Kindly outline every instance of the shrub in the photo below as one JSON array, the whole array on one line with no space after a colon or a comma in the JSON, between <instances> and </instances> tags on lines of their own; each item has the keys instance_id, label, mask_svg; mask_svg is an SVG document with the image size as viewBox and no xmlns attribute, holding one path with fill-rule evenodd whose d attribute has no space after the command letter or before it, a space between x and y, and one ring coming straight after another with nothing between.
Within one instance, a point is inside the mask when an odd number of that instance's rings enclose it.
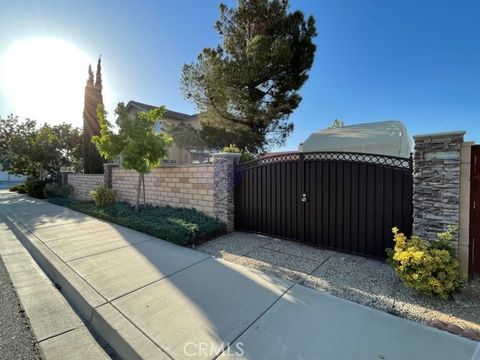
<instances>
[{"instance_id":1,"label":"shrub","mask_svg":"<svg viewBox=\"0 0 480 360\"><path fill-rule=\"evenodd\" d=\"M44 191L46 183L44 180L32 179L28 179L25 183L25 185L26 193L30 196L41 199L44 199L45 197Z\"/></svg>"},{"instance_id":2,"label":"shrub","mask_svg":"<svg viewBox=\"0 0 480 360\"><path fill-rule=\"evenodd\" d=\"M104 186L98 186L93 190L90 193L90 195L94 201L97 207L102 208L113 205L115 203L116 199L116 191L103 185Z\"/></svg>"},{"instance_id":3,"label":"shrub","mask_svg":"<svg viewBox=\"0 0 480 360\"><path fill-rule=\"evenodd\" d=\"M222 152L229 153L241 153L241 151L239 147L238 148L235 144L231 144L227 146L225 146L222 150Z\"/></svg>"},{"instance_id":4,"label":"shrub","mask_svg":"<svg viewBox=\"0 0 480 360\"><path fill-rule=\"evenodd\" d=\"M53 183L49 184L45 184L45 195L49 198L53 198L58 197L65 198L69 197L72 193L73 189L72 185L68 184L64 184Z\"/></svg>"},{"instance_id":5,"label":"shrub","mask_svg":"<svg viewBox=\"0 0 480 360\"><path fill-rule=\"evenodd\" d=\"M451 240L456 229L454 226L450 226L446 232L437 235L437 240L429 242L413 235L410 240L396 228L392 229L395 244L394 249L387 249L388 261L405 285L416 289L427 294L436 296L445 299L452 293L458 290L461 284L461 275L457 259L455 250L451 244Z\"/></svg>"},{"instance_id":6,"label":"shrub","mask_svg":"<svg viewBox=\"0 0 480 360\"><path fill-rule=\"evenodd\" d=\"M222 149L222 152L229 153L237 153L241 154L240 159L241 162L247 162L255 159L255 156L252 154L248 152L244 151L242 152L236 145L232 144L228 146L227 146Z\"/></svg>"},{"instance_id":7,"label":"shrub","mask_svg":"<svg viewBox=\"0 0 480 360\"><path fill-rule=\"evenodd\" d=\"M12 192L17 192L23 194L27 193L26 192L26 189L24 184L19 184L21 185L16 185L9 188L9 191Z\"/></svg>"}]
</instances>

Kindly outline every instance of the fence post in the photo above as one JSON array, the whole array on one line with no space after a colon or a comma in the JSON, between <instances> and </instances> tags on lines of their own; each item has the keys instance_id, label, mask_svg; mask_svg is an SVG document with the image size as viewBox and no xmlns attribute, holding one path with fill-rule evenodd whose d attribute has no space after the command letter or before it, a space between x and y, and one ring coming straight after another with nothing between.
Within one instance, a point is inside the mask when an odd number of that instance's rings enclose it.
<instances>
[{"instance_id":1,"label":"fence post","mask_svg":"<svg viewBox=\"0 0 480 360\"><path fill-rule=\"evenodd\" d=\"M234 231L234 179L235 167L240 158L240 154L232 153L218 153L213 155L214 159L214 192L213 196L214 206L214 217L223 222L227 225L227 231Z\"/></svg>"},{"instance_id":2,"label":"fence post","mask_svg":"<svg viewBox=\"0 0 480 360\"><path fill-rule=\"evenodd\" d=\"M117 167L120 165L116 164L110 163L105 163L103 164L104 174L104 186L109 187L107 188L112 188L112 169Z\"/></svg>"},{"instance_id":3,"label":"fence post","mask_svg":"<svg viewBox=\"0 0 480 360\"><path fill-rule=\"evenodd\" d=\"M460 182L461 148L465 131L448 132L414 136L415 144L414 167L413 212L413 234L431 240L435 239L437 233L445 231L450 224L459 227L460 201ZM458 249L458 235L454 240L454 246Z\"/></svg>"}]
</instances>

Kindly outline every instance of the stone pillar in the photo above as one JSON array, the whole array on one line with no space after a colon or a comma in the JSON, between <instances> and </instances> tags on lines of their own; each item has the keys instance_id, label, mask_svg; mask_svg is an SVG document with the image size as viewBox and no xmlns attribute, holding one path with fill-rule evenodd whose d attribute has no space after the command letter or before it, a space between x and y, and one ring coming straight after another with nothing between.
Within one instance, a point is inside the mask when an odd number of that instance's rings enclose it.
<instances>
[{"instance_id":1,"label":"stone pillar","mask_svg":"<svg viewBox=\"0 0 480 360\"><path fill-rule=\"evenodd\" d=\"M119 165L117 164L109 163L105 163L103 164L104 172L104 186L109 187L107 188L112 188L112 169L115 168L119 167Z\"/></svg>"},{"instance_id":2,"label":"stone pillar","mask_svg":"<svg viewBox=\"0 0 480 360\"><path fill-rule=\"evenodd\" d=\"M463 275L468 276L469 271L470 233L470 205L471 175L471 149L475 142L463 142L461 149L460 185L460 209L458 249L458 258Z\"/></svg>"},{"instance_id":3,"label":"stone pillar","mask_svg":"<svg viewBox=\"0 0 480 360\"><path fill-rule=\"evenodd\" d=\"M63 172L64 171L60 172L60 178L61 184L68 184L68 174L71 172L65 172L67 171Z\"/></svg>"},{"instance_id":4,"label":"stone pillar","mask_svg":"<svg viewBox=\"0 0 480 360\"><path fill-rule=\"evenodd\" d=\"M214 214L216 218L225 223L227 227L227 231L233 231L234 227L234 177L235 165L239 162L240 154L232 153L219 153L213 155L214 159L214 193L213 197L214 205Z\"/></svg>"},{"instance_id":5,"label":"stone pillar","mask_svg":"<svg viewBox=\"0 0 480 360\"><path fill-rule=\"evenodd\" d=\"M413 234L428 240L434 240L438 232L445 231L450 224L459 227L460 201L460 173L461 151L465 131L448 132L414 136L415 143L414 166L413 211ZM458 235L454 240L454 245L458 250Z\"/></svg>"}]
</instances>

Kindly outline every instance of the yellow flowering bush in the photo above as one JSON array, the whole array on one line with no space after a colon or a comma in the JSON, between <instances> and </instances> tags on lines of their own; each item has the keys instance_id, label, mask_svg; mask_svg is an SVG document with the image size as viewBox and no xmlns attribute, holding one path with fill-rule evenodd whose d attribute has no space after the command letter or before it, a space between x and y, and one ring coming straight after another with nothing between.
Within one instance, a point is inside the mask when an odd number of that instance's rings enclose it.
<instances>
[{"instance_id":1,"label":"yellow flowering bush","mask_svg":"<svg viewBox=\"0 0 480 360\"><path fill-rule=\"evenodd\" d=\"M461 276L455 250L451 244L451 240L457 228L451 225L446 232L437 234L437 241L427 241L422 239L417 236L413 236L409 239L395 227L392 229L395 244L394 249L387 249L388 259L389 263L406 286L412 287L427 294L436 296L445 299L453 292L459 289L461 282Z\"/></svg>"}]
</instances>

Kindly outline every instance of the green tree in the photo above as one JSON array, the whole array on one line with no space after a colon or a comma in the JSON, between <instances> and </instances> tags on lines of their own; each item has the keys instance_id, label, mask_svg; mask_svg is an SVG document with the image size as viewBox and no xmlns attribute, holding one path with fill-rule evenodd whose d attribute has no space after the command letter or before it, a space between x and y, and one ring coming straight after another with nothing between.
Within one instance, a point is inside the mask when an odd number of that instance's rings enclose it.
<instances>
[{"instance_id":1,"label":"green tree","mask_svg":"<svg viewBox=\"0 0 480 360\"><path fill-rule=\"evenodd\" d=\"M10 174L27 175L37 175L35 169L31 169L28 171L26 167L20 167L20 171L15 167L21 163L21 162L26 163L28 159L21 159L24 155L14 152L12 146L19 141L17 139L26 139L32 135L36 130L36 121L27 118L25 121L21 122L17 116L11 114L4 118L0 117L0 164L3 170L7 170Z\"/></svg>"},{"instance_id":2,"label":"green tree","mask_svg":"<svg viewBox=\"0 0 480 360\"><path fill-rule=\"evenodd\" d=\"M154 168L160 165L160 159L167 157L167 149L174 141L164 130L159 133L155 132L155 122L163 117L165 110L164 106L145 112L139 112L134 116L130 116L123 103L119 103L115 112L118 117L116 123L118 129L118 133L114 133L112 125L107 119L105 109L100 105L97 109L97 116L100 128L100 135L92 137L92 141L97 147L101 155L107 159L110 160L120 157L123 168L135 170L139 173L136 191L135 211L139 211L141 187L143 183L143 190L145 193L144 175L148 173Z\"/></svg>"},{"instance_id":3,"label":"green tree","mask_svg":"<svg viewBox=\"0 0 480 360\"><path fill-rule=\"evenodd\" d=\"M52 127L48 125L44 125L40 129L33 131L25 136L21 136L17 135L13 137L11 145L11 150L14 155L12 158L11 169L14 173L38 177L39 180L43 180L48 172L59 166L60 152L60 140Z\"/></svg>"},{"instance_id":4,"label":"green tree","mask_svg":"<svg viewBox=\"0 0 480 360\"><path fill-rule=\"evenodd\" d=\"M83 170L82 139L83 135L81 129L66 123L63 123L59 125L53 126L53 130L56 134L60 142L60 153L61 157L59 160L60 168L67 170L67 169L74 172L80 172Z\"/></svg>"},{"instance_id":5,"label":"green tree","mask_svg":"<svg viewBox=\"0 0 480 360\"><path fill-rule=\"evenodd\" d=\"M27 175L31 177L43 179L46 175L57 174L62 169L79 170L82 168L81 163L81 141L82 134L80 129L65 123L53 126L45 125L38 129L36 121L28 119L22 122L15 116L11 115L6 118L0 118L0 162L3 168L12 174Z\"/></svg>"},{"instance_id":6,"label":"green tree","mask_svg":"<svg viewBox=\"0 0 480 360\"><path fill-rule=\"evenodd\" d=\"M29 145L29 157L32 162L36 163L38 167L39 177L40 180L44 179L44 171L60 165L58 161L61 155L60 149L61 143L59 137L52 127L48 125L43 125L35 135L32 140L33 140Z\"/></svg>"},{"instance_id":7,"label":"green tree","mask_svg":"<svg viewBox=\"0 0 480 360\"><path fill-rule=\"evenodd\" d=\"M344 121L341 120L337 118L335 118L331 126L329 126L329 129L335 128L339 128L344 126Z\"/></svg>"},{"instance_id":8,"label":"green tree","mask_svg":"<svg viewBox=\"0 0 480 360\"><path fill-rule=\"evenodd\" d=\"M234 143L242 149L255 153L263 151L268 145L282 145L293 129L293 124L289 120L289 116L301 102L300 89L308 77L308 73L313 63L316 47L312 41L316 35L315 22L312 16L305 20L304 15L301 11L288 12L288 0L239 0L237 8L232 9L223 4L220 5L220 17L215 26L222 43L215 48L206 48L200 54L196 62L184 65L182 79L182 90L186 99L195 103L200 113L200 117L203 127L202 136L208 146L219 148Z\"/></svg>"}]
</instances>

